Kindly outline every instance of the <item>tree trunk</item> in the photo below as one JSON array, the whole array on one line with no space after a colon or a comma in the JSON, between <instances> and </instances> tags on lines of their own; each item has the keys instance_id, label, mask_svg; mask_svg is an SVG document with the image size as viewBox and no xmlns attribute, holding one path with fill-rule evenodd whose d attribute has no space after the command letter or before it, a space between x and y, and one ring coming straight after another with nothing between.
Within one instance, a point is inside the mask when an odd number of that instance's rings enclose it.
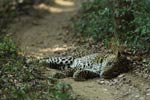
<instances>
[{"instance_id":1,"label":"tree trunk","mask_svg":"<svg viewBox=\"0 0 150 100\"><path fill-rule=\"evenodd\" d=\"M132 6L131 8L132 5L131 4L132 1L128 0L129 1L125 0L113 0L113 12L114 22L115 34L117 34L119 39L125 40L124 39L126 31L127 32L134 30L134 26L130 25L130 22L134 20L134 16L132 11L131 10Z\"/></svg>"}]
</instances>

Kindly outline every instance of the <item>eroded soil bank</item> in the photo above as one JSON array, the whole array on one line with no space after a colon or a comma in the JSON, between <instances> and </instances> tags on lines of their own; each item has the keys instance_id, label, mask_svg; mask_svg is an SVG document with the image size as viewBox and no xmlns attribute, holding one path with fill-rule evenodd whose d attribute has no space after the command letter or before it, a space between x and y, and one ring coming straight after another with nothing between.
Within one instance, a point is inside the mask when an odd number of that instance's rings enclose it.
<instances>
[{"instance_id":1,"label":"eroded soil bank","mask_svg":"<svg viewBox=\"0 0 150 100\"><path fill-rule=\"evenodd\" d=\"M69 32L67 28L71 23L70 19L77 14L78 10L80 9L81 5L84 0L55 0L55 4L54 5L50 5L42 4L35 7L36 9L40 9L41 10L37 13L30 16L22 16L18 21L18 19L11 25L10 32L12 35L18 46L23 52L26 56L44 57L51 56L55 55L56 54L62 53L69 49L72 49L76 47L75 42L70 39L69 40L64 36L69 35L73 33ZM75 93L86 100L150 100L150 84L149 80L144 79L134 75L135 74L128 73L127 74L123 74L114 79L110 80L97 79L93 79L82 82L76 82L70 78L63 79L64 82L71 84ZM46 73L51 74L55 71L51 69L47 69ZM45 12L46 10L46 13L42 13Z\"/></svg>"}]
</instances>

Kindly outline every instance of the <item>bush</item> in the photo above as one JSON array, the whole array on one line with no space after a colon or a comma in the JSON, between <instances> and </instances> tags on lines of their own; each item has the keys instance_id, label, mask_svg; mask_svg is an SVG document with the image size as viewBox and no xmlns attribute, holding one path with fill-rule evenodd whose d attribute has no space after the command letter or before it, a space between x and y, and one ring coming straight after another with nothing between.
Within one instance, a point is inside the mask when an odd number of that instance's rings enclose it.
<instances>
[{"instance_id":1,"label":"bush","mask_svg":"<svg viewBox=\"0 0 150 100\"><path fill-rule=\"evenodd\" d=\"M16 16L19 16L23 14L28 14L29 16L28 10L30 9L28 8L33 8L32 6L34 3L35 2L39 0L0 0L0 33L4 33L6 31L3 31L4 29L7 30L5 29L9 26L7 25L11 23Z\"/></svg>"},{"instance_id":2,"label":"bush","mask_svg":"<svg viewBox=\"0 0 150 100\"><path fill-rule=\"evenodd\" d=\"M82 7L81 15L79 16L79 20L74 24L76 31L86 36L92 36L96 39L100 39L112 36L113 29L112 26L113 22L112 24L112 18L111 13L112 13L109 7L104 7L106 6L108 2L105 0L95 0L94 2L84 3Z\"/></svg>"},{"instance_id":3,"label":"bush","mask_svg":"<svg viewBox=\"0 0 150 100\"><path fill-rule=\"evenodd\" d=\"M150 3L149 0L114 0L116 1L108 0L95 0L92 2L88 2L84 4L83 4L82 8L81 13L75 21L74 23L75 31L86 36L91 36L95 38L96 40L100 40L106 43L111 42L112 38L116 38L121 44L124 44L132 48L137 48L135 49L149 51L150 49L150 44L149 46L150 40L150 14L149 16L150 6L149 8Z\"/></svg>"},{"instance_id":4,"label":"bush","mask_svg":"<svg viewBox=\"0 0 150 100\"><path fill-rule=\"evenodd\" d=\"M0 34L2 32L4 28L6 28L9 22L13 20L12 19L15 15L16 17L16 12L14 8L15 5L13 5L14 0L0 0Z\"/></svg>"},{"instance_id":5,"label":"bush","mask_svg":"<svg viewBox=\"0 0 150 100\"><path fill-rule=\"evenodd\" d=\"M0 57L12 57L13 55L16 56L17 54L17 50L16 46L13 42L9 37L3 37L5 38L0 38L1 42L0 40Z\"/></svg>"}]
</instances>

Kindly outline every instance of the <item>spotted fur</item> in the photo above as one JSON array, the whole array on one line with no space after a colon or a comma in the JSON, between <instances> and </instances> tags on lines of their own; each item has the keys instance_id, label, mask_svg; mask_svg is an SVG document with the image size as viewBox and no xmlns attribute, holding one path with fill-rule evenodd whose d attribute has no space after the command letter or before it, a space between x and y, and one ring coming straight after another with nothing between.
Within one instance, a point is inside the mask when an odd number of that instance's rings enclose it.
<instances>
[{"instance_id":1,"label":"spotted fur","mask_svg":"<svg viewBox=\"0 0 150 100\"><path fill-rule=\"evenodd\" d=\"M69 57L54 57L42 58L44 59L40 60L40 63L44 63L49 64L47 65L51 68L59 69L63 70L68 69L73 62L75 58L71 56L67 56Z\"/></svg>"},{"instance_id":2,"label":"spotted fur","mask_svg":"<svg viewBox=\"0 0 150 100\"><path fill-rule=\"evenodd\" d=\"M120 69L118 69L123 67L123 65L120 65L124 62L126 62L124 57L123 57L119 54L111 54L103 55L99 53L95 53L95 54L88 55L80 58L75 58L70 56L68 57L51 57L44 60L47 64L48 63L51 68L55 68L62 69L66 76L75 78L74 79L74 80L79 81L84 80L95 77L101 77L108 78L108 76L111 77L118 74L116 74L118 70L122 70ZM125 65L127 63L123 64Z\"/></svg>"}]
</instances>

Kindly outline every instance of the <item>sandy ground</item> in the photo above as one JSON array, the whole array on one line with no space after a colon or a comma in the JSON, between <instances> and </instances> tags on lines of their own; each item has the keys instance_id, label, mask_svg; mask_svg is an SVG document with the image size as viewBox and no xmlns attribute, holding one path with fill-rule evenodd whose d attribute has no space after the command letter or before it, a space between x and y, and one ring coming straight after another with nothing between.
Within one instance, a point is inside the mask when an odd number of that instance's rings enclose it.
<instances>
[{"instance_id":1,"label":"sandy ground","mask_svg":"<svg viewBox=\"0 0 150 100\"><path fill-rule=\"evenodd\" d=\"M55 0L55 4L51 6L50 5L42 4L35 7L37 9L41 9L39 10L44 11L48 12L45 14L39 12L38 15L34 16L22 16L20 20L17 19L15 23L11 25L10 32L12 35L18 46L23 52L26 56L44 57L51 56L55 55L55 52L62 52L68 49L74 48L74 43L71 41L64 41L65 39L64 35L71 34L64 28L71 24L70 18L71 19L76 14L80 7L83 0ZM89 80L82 82L76 82L70 78L63 79L64 82L71 84L75 93L79 96L83 97L86 100L150 100L150 82L147 80L128 73L129 74L123 74L116 78L111 80L95 79ZM50 74L53 70L51 69L46 72Z\"/></svg>"}]
</instances>

